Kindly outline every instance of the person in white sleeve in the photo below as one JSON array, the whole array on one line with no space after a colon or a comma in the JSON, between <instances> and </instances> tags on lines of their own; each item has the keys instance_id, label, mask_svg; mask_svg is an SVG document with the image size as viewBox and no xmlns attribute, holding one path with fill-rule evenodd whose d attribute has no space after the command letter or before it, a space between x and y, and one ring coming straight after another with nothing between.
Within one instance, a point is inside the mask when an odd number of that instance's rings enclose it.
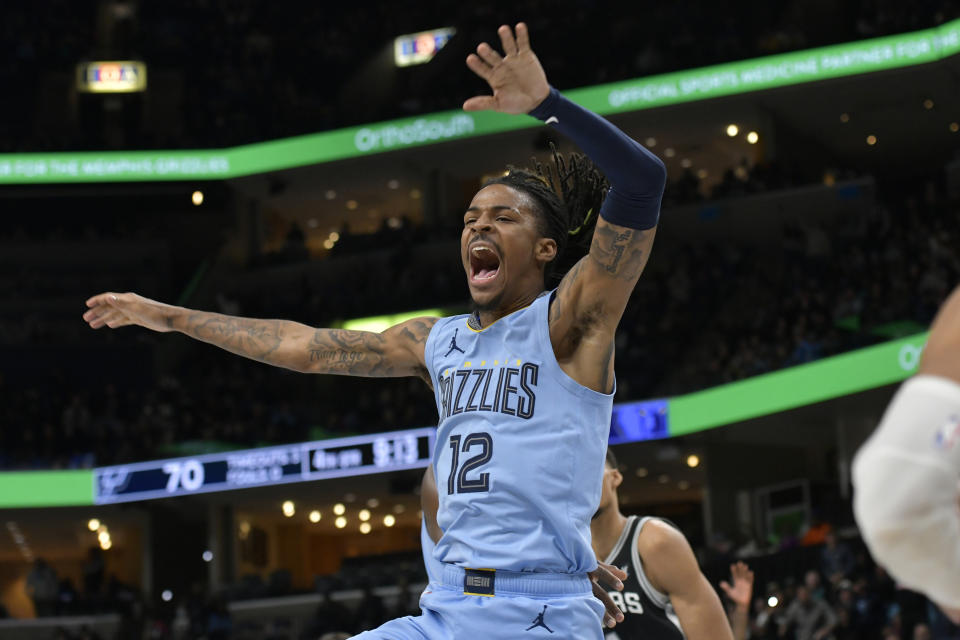
<instances>
[{"instance_id":1,"label":"person in white sleeve","mask_svg":"<svg viewBox=\"0 0 960 640\"><path fill-rule=\"evenodd\" d=\"M864 540L876 560L904 585L925 594L955 622L960 623L960 290L959 286L947 300L934 321L917 374L902 385L891 402L879 426L856 455L853 466L854 514Z\"/></svg>"}]
</instances>

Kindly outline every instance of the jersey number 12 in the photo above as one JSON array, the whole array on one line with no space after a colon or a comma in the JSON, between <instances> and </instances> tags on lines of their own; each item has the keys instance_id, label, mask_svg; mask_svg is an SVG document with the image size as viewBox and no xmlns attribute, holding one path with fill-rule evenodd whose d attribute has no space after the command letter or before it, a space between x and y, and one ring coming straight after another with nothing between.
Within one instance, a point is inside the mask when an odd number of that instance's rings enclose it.
<instances>
[{"instance_id":1,"label":"jersey number 12","mask_svg":"<svg viewBox=\"0 0 960 640\"><path fill-rule=\"evenodd\" d=\"M452 457L450 473L447 484L448 494L458 493L489 492L489 473L485 472L481 473L475 478L467 478L467 474L490 461L492 457L493 447L492 437L487 432L479 432L470 434L463 438L459 435L454 435L450 437L449 445L452 450ZM461 452L466 453L476 447L480 447L480 453L465 460L461 466L459 462Z\"/></svg>"}]
</instances>

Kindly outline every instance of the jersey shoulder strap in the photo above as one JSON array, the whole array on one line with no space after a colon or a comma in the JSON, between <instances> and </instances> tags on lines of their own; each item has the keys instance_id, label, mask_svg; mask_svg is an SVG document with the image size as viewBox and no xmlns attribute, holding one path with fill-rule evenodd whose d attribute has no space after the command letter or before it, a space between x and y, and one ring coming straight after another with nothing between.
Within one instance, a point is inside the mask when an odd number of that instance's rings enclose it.
<instances>
[{"instance_id":1,"label":"jersey shoulder strap","mask_svg":"<svg viewBox=\"0 0 960 640\"><path fill-rule=\"evenodd\" d=\"M621 556L625 555L629 558L629 550L624 554L624 548L632 538L639 518L636 516L629 516L625 525L616 543L604 560L604 563L615 565L619 567L618 560Z\"/></svg>"},{"instance_id":2,"label":"jersey shoulder strap","mask_svg":"<svg viewBox=\"0 0 960 640\"><path fill-rule=\"evenodd\" d=\"M645 572L642 560L639 554L638 547L639 537L645 525L651 521L661 519L652 517L643 517L637 519L636 527L632 537L630 545L631 559L631 564L637 579L646 596L657 606L663 609L667 609L670 604L668 595L654 588Z\"/></svg>"}]
</instances>

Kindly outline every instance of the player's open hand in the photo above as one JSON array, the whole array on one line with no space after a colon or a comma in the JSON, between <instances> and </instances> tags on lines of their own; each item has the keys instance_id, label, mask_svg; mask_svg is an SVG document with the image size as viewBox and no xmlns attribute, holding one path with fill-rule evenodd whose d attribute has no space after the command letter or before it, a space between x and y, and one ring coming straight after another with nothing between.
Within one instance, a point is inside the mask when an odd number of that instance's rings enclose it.
<instances>
[{"instance_id":1,"label":"player's open hand","mask_svg":"<svg viewBox=\"0 0 960 640\"><path fill-rule=\"evenodd\" d=\"M146 298L133 293L118 293L108 292L91 297L86 302L88 309L82 317L94 330L104 327L115 328L131 325L136 325L160 332L173 331L173 319L178 308Z\"/></svg>"},{"instance_id":2,"label":"player's open hand","mask_svg":"<svg viewBox=\"0 0 960 640\"><path fill-rule=\"evenodd\" d=\"M724 592L738 607L749 608L752 596L754 578L754 574L745 563L739 561L731 566L730 565L732 584L725 581L721 581L720 586Z\"/></svg>"},{"instance_id":3,"label":"player's open hand","mask_svg":"<svg viewBox=\"0 0 960 640\"><path fill-rule=\"evenodd\" d=\"M548 97L550 90L543 68L531 48L527 26L522 22L517 24L515 32L506 24L498 29L504 56L485 42L481 43L474 52L467 57L467 66L490 85L493 96L475 96L467 100L462 107L467 111L492 110L512 114L525 114L532 110Z\"/></svg>"},{"instance_id":4,"label":"player's open hand","mask_svg":"<svg viewBox=\"0 0 960 640\"><path fill-rule=\"evenodd\" d=\"M598 562L598 568L588 574L591 580L593 593L604 605L606 610L603 617L603 625L611 628L623 620L623 614L602 584L619 591L623 589L623 582L627 577L627 573L612 565Z\"/></svg>"}]
</instances>

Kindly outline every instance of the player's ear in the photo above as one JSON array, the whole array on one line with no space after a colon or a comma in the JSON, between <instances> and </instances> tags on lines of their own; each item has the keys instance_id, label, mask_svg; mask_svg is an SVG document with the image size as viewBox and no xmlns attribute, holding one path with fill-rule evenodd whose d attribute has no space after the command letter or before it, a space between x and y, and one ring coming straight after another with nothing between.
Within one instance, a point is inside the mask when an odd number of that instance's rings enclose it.
<instances>
[{"instance_id":1,"label":"player's ear","mask_svg":"<svg viewBox=\"0 0 960 640\"><path fill-rule=\"evenodd\" d=\"M619 488L623 481L623 476L618 469L613 469L612 474L613 478L612 479L614 489Z\"/></svg>"},{"instance_id":2,"label":"player's ear","mask_svg":"<svg viewBox=\"0 0 960 640\"><path fill-rule=\"evenodd\" d=\"M558 249L556 241L553 238L542 237L537 240L534 250L536 259L543 264L546 264L552 261L556 257Z\"/></svg>"}]
</instances>

